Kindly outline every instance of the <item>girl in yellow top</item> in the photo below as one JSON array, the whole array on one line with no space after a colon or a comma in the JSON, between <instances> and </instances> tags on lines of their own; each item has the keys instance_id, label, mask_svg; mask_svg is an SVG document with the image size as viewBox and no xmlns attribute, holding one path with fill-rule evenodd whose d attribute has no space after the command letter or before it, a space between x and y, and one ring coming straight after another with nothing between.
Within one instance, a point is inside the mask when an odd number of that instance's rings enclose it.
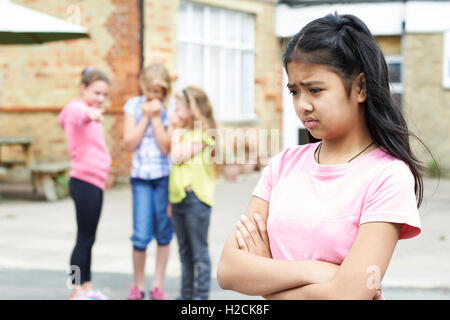
<instances>
[{"instance_id":1,"label":"girl in yellow top","mask_svg":"<svg viewBox=\"0 0 450 320\"><path fill-rule=\"evenodd\" d=\"M180 299L190 300L195 299L204 300L209 298L211 266L208 245L208 231L210 220L211 208L214 204L213 200L216 175L215 165L211 162L215 148L215 140L207 133L216 128L211 105L206 94L201 88L189 86L176 96L176 108L171 120L173 126L179 129L174 131L171 141L171 153L172 167L169 179L169 200L172 205L172 219L178 243L182 270Z\"/></svg>"}]
</instances>

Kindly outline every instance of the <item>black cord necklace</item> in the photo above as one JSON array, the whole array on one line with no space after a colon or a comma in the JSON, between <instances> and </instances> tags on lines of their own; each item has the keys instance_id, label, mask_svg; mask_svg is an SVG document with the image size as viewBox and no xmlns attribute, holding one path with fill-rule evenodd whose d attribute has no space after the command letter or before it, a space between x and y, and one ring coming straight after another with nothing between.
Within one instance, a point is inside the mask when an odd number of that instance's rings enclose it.
<instances>
[{"instance_id":1,"label":"black cord necklace","mask_svg":"<svg viewBox=\"0 0 450 320\"><path fill-rule=\"evenodd\" d=\"M371 143L355 156L349 160L347 161L349 162L351 161L360 155L365 151L372 145L375 143L373 142L371 142ZM317 154L317 160L318 164L320 164L320 160L319 160L321 148L322 146L322 141L319 146L319 148Z\"/></svg>"}]
</instances>

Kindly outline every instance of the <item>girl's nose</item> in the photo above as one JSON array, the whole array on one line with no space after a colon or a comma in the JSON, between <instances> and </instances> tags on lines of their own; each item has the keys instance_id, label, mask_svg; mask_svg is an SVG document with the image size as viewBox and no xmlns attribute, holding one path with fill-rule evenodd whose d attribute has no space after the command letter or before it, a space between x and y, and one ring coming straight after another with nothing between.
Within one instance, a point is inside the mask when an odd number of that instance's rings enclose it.
<instances>
[{"instance_id":1,"label":"girl's nose","mask_svg":"<svg viewBox=\"0 0 450 320\"><path fill-rule=\"evenodd\" d=\"M313 106L307 101L300 99L297 102L297 109L300 113L309 112L313 110Z\"/></svg>"}]
</instances>

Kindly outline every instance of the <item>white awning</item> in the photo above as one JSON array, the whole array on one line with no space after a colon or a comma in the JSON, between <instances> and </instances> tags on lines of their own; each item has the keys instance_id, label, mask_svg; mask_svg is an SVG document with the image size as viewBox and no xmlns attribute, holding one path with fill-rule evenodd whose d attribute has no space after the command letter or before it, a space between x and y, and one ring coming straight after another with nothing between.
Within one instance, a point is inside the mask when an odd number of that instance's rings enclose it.
<instances>
[{"instance_id":1,"label":"white awning","mask_svg":"<svg viewBox=\"0 0 450 320\"><path fill-rule=\"evenodd\" d=\"M8 0L0 0L0 44L40 43L52 41L72 39L89 37L87 30L80 26L58 18L13 3Z\"/></svg>"}]
</instances>

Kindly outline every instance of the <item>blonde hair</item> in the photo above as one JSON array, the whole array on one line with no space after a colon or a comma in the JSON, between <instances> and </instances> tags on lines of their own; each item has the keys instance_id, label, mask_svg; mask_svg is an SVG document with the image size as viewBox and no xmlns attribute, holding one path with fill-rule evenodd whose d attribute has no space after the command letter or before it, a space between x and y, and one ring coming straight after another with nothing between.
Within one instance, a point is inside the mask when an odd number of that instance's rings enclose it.
<instances>
[{"instance_id":1,"label":"blonde hair","mask_svg":"<svg viewBox=\"0 0 450 320\"><path fill-rule=\"evenodd\" d=\"M189 86L176 94L176 98L185 101L188 107L192 113L195 121L201 121L202 125L203 131L207 131L209 129L217 129L216 122L214 118L213 109L209 99L206 93L202 88L195 86ZM211 136L215 141L215 147L212 149L211 156L215 156L215 150L219 150L218 145L219 141L217 141L217 136ZM220 172L220 167L216 160L214 165L216 174L217 176Z\"/></svg>"},{"instance_id":2,"label":"blonde hair","mask_svg":"<svg viewBox=\"0 0 450 320\"><path fill-rule=\"evenodd\" d=\"M167 108L171 91L171 82L170 75L167 69L164 64L158 62L154 62L143 69L140 74L139 79L141 89L145 96L149 96L147 88L148 85L160 85L164 90L164 104L166 108Z\"/></svg>"}]
</instances>

